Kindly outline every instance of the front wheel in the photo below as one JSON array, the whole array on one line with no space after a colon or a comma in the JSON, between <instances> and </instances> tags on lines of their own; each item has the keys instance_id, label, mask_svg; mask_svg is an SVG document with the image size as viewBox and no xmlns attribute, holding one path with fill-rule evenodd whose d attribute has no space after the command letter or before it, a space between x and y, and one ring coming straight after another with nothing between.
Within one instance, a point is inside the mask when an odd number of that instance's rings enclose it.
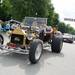
<instances>
[{"instance_id":1,"label":"front wheel","mask_svg":"<svg viewBox=\"0 0 75 75\"><path fill-rule=\"evenodd\" d=\"M30 47L29 54L29 59L32 64L34 64L38 62L41 57L43 49L43 45L41 41L42 40L37 40L33 42Z\"/></svg>"},{"instance_id":2,"label":"front wheel","mask_svg":"<svg viewBox=\"0 0 75 75\"><path fill-rule=\"evenodd\" d=\"M1 46L4 42L4 39L2 35L0 33L0 44Z\"/></svg>"}]
</instances>

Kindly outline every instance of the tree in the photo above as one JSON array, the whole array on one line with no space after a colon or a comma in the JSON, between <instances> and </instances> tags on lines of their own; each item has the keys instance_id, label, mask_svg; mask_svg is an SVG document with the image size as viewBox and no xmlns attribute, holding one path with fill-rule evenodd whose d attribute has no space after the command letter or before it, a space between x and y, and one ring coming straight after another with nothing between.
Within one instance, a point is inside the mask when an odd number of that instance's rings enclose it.
<instances>
[{"instance_id":1,"label":"tree","mask_svg":"<svg viewBox=\"0 0 75 75\"><path fill-rule=\"evenodd\" d=\"M52 25L56 26L57 24L58 26L59 20L59 15L56 13L54 13L52 18L53 22Z\"/></svg>"},{"instance_id":2,"label":"tree","mask_svg":"<svg viewBox=\"0 0 75 75\"><path fill-rule=\"evenodd\" d=\"M58 26L58 30L62 32L63 33L67 32L66 31L66 24L64 22L60 22Z\"/></svg>"},{"instance_id":3,"label":"tree","mask_svg":"<svg viewBox=\"0 0 75 75\"><path fill-rule=\"evenodd\" d=\"M55 13L54 8L52 4L50 4L48 8L48 13L49 11L48 18L48 25L53 26L57 26L59 22L59 17L58 13Z\"/></svg>"},{"instance_id":4,"label":"tree","mask_svg":"<svg viewBox=\"0 0 75 75\"><path fill-rule=\"evenodd\" d=\"M62 32L62 33L66 33L75 34L75 29L74 28L69 25L71 24L65 24L64 22L60 22L58 26L58 30Z\"/></svg>"},{"instance_id":5,"label":"tree","mask_svg":"<svg viewBox=\"0 0 75 75\"><path fill-rule=\"evenodd\" d=\"M0 5L0 19L4 20L3 21L7 20L11 18L10 9L11 11L11 5L9 1L10 0L3 0L3 1Z\"/></svg>"},{"instance_id":6,"label":"tree","mask_svg":"<svg viewBox=\"0 0 75 75\"><path fill-rule=\"evenodd\" d=\"M52 17L53 19L54 10L53 3L52 5L50 1L50 4L48 6L48 13L49 13L47 18L48 18L47 22L48 26L51 26L53 22Z\"/></svg>"},{"instance_id":7,"label":"tree","mask_svg":"<svg viewBox=\"0 0 75 75\"><path fill-rule=\"evenodd\" d=\"M26 16L35 17L47 17L48 15L48 8L50 1L51 0L37 0L39 1L33 0L12 0L10 1L12 5L12 17L16 19L21 20ZM14 12L13 13L13 11L14 11Z\"/></svg>"}]
</instances>

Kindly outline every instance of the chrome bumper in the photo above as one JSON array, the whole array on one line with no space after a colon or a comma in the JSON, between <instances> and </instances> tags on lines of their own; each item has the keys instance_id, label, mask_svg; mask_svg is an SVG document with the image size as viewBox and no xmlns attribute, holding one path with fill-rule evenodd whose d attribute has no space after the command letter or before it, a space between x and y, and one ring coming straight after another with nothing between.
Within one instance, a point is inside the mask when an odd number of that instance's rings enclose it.
<instances>
[{"instance_id":1,"label":"chrome bumper","mask_svg":"<svg viewBox=\"0 0 75 75\"><path fill-rule=\"evenodd\" d=\"M4 45L0 45L0 54L13 53L25 54L29 54L29 50L25 49L22 49L18 47L19 48L13 48L15 49L11 48L8 48L8 47Z\"/></svg>"}]
</instances>

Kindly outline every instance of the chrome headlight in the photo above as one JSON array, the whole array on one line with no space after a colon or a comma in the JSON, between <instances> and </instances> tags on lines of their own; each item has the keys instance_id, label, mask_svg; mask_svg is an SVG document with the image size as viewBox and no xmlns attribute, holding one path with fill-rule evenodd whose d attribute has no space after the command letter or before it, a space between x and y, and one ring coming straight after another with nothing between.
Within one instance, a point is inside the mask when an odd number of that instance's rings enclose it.
<instances>
[{"instance_id":1,"label":"chrome headlight","mask_svg":"<svg viewBox=\"0 0 75 75\"><path fill-rule=\"evenodd\" d=\"M32 40L33 39L33 35L32 34L28 34L27 37L28 40Z\"/></svg>"}]
</instances>

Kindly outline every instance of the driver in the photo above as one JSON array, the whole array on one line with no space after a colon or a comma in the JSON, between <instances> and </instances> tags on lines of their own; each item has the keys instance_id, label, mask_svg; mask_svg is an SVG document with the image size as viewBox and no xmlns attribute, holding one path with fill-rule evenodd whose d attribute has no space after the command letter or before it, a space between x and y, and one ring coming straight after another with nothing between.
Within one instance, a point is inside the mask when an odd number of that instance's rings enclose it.
<instances>
[{"instance_id":1,"label":"driver","mask_svg":"<svg viewBox=\"0 0 75 75\"><path fill-rule=\"evenodd\" d=\"M50 26L46 26L44 29L45 36L47 34L51 34L53 31L52 27Z\"/></svg>"}]
</instances>

